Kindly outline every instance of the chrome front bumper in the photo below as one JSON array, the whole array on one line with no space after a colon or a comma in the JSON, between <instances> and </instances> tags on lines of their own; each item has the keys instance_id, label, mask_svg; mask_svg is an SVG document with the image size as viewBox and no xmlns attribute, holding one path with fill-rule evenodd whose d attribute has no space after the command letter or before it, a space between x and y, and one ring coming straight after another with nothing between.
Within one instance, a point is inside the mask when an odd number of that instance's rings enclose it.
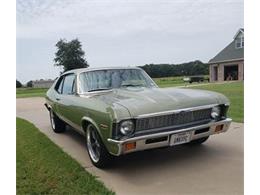
<instances>
[{"instance_id":1,"label":"chrome front bumper","mask_svg":"<svg viewBox=\"0 0 260 195\"><path fill-rule=\"evenodd\" d=\"M144 150L161 147L170 146L170 140L171 136L178 133L187 132L191 132L191 137L190 141L215 134L225 132L227 131L232 121L232 119L228 118L227 119L215 122L212 122L205 124L182 129L164 132L140 136L122 140L107 139L108 142L111 147L109 147L110 151L110 153L117 156L128 153ZM124 146L128 143L135 143L135 149L133 149L125 151L125 147ZM156 142L148 143L148 139L149 140L157 138L161 138L163 137L168 139L164 139L161 141ZM221 126L222 128L221 130L216 132L215 130L217 126ZM207 128L209 129L205 132L201 132L200 134L199 130L205 129Z\"/></svg>"}]
</instances>

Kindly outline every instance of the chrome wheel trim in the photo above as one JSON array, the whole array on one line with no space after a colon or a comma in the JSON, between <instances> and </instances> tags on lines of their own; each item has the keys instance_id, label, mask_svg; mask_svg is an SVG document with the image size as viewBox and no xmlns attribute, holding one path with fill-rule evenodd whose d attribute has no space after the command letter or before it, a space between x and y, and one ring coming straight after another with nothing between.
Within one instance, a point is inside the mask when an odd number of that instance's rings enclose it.
<instances>
[{"instance_id":1,"label":"chrome wheel trim","mask_svg":"<svg viewBox=\"0 0 260 195\"><path fill-rule=\"evenodd\" d=\"M52 110L50 110L50 119L52 128L55 129L55 123L54 118L54 114Z\"/></svg>"},{"instance_id":2,"label":"chrome wheel trim","mask_svg":"<svg viewBox=\"0 0 260 195\"><path fill-rule=\"evenodd\" d=\"M97 137L98 136L96 131L94 127L91 125L90 124L87 128L86 136L87 146L90 157L94 162L98 162L100 158L100 151L101 149L100 144Z\"/></svg>"}]
</instances>

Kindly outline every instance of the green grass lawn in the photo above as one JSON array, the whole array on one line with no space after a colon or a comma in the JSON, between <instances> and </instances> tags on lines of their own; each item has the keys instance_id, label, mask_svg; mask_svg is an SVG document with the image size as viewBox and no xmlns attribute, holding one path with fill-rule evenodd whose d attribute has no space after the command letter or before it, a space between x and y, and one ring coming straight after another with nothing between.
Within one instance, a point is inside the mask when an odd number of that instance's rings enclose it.
<instances>
[{"instance_id":1,"label":"green grass lawn","mask_svg":"<svg viewBox=\"0 0 260 195\"><path fill-rule=\"evenodd\" d=\"M231 104L230 108L228 112L229 116L234 120L232 121L240 122L244 122L244 82L234 82L218 84L203 82L204 83L209 85L207 85L195 86L201 83L195 83L197 82L190 84L182 81L183 77L168 77L164 78L157 78L153 79L159 87L173 87L184 86L196 89L203 89L207 90L214 91L221 93L228 97L231 103Z\"/></svg>"},{"instance_id":2,"label":"green grass lawn","mask_svg":"<svg viewBox=\"0 0 260 195\"><path fill-rule=\"evenodd\" d=\"M153 79L159 87L175 87L184 86L196 89L201 89L213 91L221 93L228 97L231 103L231 105L228 113L229 115L233 120L234 121L239 122L243 122L244 120L244 83L242 82L234 82L218 84L203 82L204 83L208 85L204 85L196 86L199 84L203 84L195 82L191 84L187 83L188 82L183 82L183 77L168 77L166 78L155 78Z\"/></svg>"},{"instance_id":3,"label":"green grass lawn","mask_svg":"<svg viewBox=\"0 0 260 195\"><path fill-rule=\"evenodd\" d=\"M16 176L17 194L92 194L115 194L110 191L94 176L85 171L83 167L78 163L51 141L32 124L22 119L18 118L16 120L17 124L16 137L17 141L16 152L16 167Z\"/></svg>"},{"instance_id":4,"label":"green grass lawn","mask_svg":"<svg viewBox=\"0 0 260 195\"><path fill-rule=\"evenodd\" d=\"M197 89L201 89L213 91L221 93L228 97L231 103L230 108L228 112L229 117L230 117L236 122L244 122L244 83L242 82L230 82L232 83L217 84L213 84L198 86L189 86L192 88Z\"/></svg>"},{"instance_id":5,"label":"green grass lawn","mask_svg":"<svg viewBox=\"0 0 260 195\"><path fill-rule=\"evenodd\" d=\"M183 81L183 76L178 76L180 77L172 77L156 78L152 79L157 83L158 86L163 87L167 87L182 86L184 85L189 86L197 83L190 84L186 82ZM44 97L48 89L46 88L17 88L16 91L16 96L17 98L34 97Z\"/></svg>"},{"instance_id":6,"label":"green grass lawn","mask_svg":"<svg viewBox=\"0 0 260 195\"><path fill-rule=\"evenodd\" d=\"M17 98L32 97L44 97L48 89L46 88L17 88L16 91L16 96Z\"/></svg>"},{"instance_id":7,"label":"green grass lawn","mask_svg":"<svg viewBox=\"0 0 260 195\"><path fill-rule=\"evenodd\" d=\"M197 82L193 82L192 84L183 81L184 76L179 76L177 77L167 77L157 78L153 78L153 79L158 86L162 88L167 87L186 86L190 86L199 84ZM204 81L203 83L208 83L208 81ZM204 77L208 77L206 74Z\"/></svg>"},{"instance_id":8,"label":"green grass lawn","mask_svg":"<svg viewBox=\"0 0 260 195\"><path fill-rule=\"evenodd\" d=\"M167 77L157 78L153 78L153 79L158 86L163 87L171 87L183 85L187 84L183 81L183 77L181 76L179 77Z\"/></svg>"},{"instance_id":9,"label":"green grass lawn","mask_svg":"<svg viewBox=\"0 0 260 195\"><path fill-rule=\"evenodd\" d=\"M243 82L232 82L228 83L218 84L203 82L204 83L209 84L207 85L195 86L199 84L200 83L194 83L190 84L182 81L183 77L168 77L166 78L154 78L154 80L160 88L161 87L174 87L183 86L195 88L215 91L221 93L225 95L230 99L231 103L230 109L229 112L229 116L233 118L234 121L239 122L243 122L244 120L244 86ZM44 97L46 92L49 89L45 89L41 88L42 89L34 88L21 88L16 90L16 96L17 98L26 97Z\"/></svg>"}]
</instances>

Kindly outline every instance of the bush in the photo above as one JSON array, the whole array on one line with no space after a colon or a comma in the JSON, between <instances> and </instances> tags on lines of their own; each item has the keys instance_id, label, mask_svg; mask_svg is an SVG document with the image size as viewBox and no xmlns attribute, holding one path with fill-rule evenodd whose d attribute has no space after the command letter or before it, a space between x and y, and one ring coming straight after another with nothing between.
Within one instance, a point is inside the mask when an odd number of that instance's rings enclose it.
<instances>
[{"instance_id":1,"label":"bush","mask_svg":"<svg viewBox=\"0 0 260 195\"><path fill-rule=\"evenodd\" d=\"M33 87L33 81L28 81L30 82L27 82L26 86L29 87Z\"/></svg>"},{"instance_id":2,"label":"bush","mask_svg":"<svg viewBox=\"0 0 260 195\"><path fill-rule=\"evenodd\" d=\"M22 86L21 82L17 80L16 81L16 88L21 88Z\"/></svg>"}]
</instances>

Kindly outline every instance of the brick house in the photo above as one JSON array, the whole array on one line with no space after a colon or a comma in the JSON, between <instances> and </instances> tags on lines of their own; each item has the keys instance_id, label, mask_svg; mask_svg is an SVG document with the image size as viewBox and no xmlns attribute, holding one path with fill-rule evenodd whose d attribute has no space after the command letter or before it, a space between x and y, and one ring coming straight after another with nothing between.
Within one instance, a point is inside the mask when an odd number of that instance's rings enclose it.
<instances>
[{"instance_id":1,"label":"brick house","mask_svg":"<svg viewBox=\"0 0 260 195\"><path fill-rule=\"evenodd\" d=\"M240 28L238 31L235 35L232 42L228 45L213 58L208 62L209 66L210 78L210 82L226 81L235 80L244 80L244 29Z\"/></svg>"},{"instance_id":2,"label":"brick house","mask_svg":"<svg viewBox=\"0 0 260 195\"><path fill-rule=\"evenodd\" d=\"M35 88L50 88L54 82L54 80L49 79L47 80L42 79L38 80L32 81L32 86Z\"/></svg>"}]
</instances>

